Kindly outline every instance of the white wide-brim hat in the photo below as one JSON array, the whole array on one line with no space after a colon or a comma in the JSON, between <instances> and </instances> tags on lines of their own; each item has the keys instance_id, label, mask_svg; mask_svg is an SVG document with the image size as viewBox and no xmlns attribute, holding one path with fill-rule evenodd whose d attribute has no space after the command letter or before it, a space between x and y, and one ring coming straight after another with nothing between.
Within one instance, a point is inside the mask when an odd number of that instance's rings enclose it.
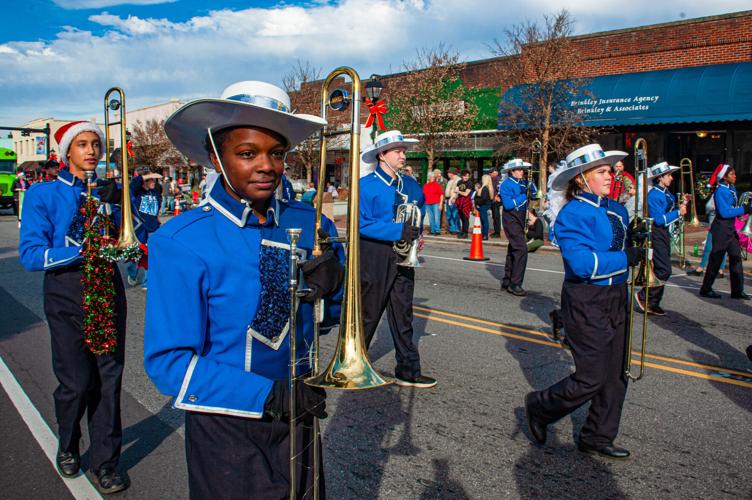
<instances>
[{"instance_id":1,"label":"white wide-brim hat","mask_svg":"<svg viewBox=\"0 0 752 500\"><path fill-rule=\"evenodd\" d=\"M526 162L519 158L515 158L510 160L504 164L502 168L502 172L508 172L512 170L521 169L528 169L532 166L531 163Z\"/></svg>"},{"instance_id":2,"label":"white wide-brim hat","mask_svg":"<svg viewBox=\"0 0 752 500\"><path fill-rule=\"evenodd\" d=\"M318 116L292 113L289 96L280 87L260 81L241 81L233 84L226 88L218 99L201 99L193 101L176 110L166 121L164 127L168 137L178 150L190 159L202 165L208 164L209 158L205 143L209 130L214 133L226 128L247 126L263 128L276 132L286 139L288 147L293 147L326 125L326 121Z\"/></svg>"},{"instance_id":3,"label":"white wide-brim hat","mask_svg":"<svg viewBox=\"0 0 752 500\"><path fill-rule=\"evenodd\" d=\"M374 163L379 153L400 147L409 148L419 142L417 139L405 138L399 130L392 130L380 134L375 138L374 143L368 146L361 154L361 161L368 163Z\"/></svg>"},{"instance_id":4,"label":"white wide-brim hat","mask_svg":"<svg viewBox=\"0 0 752 500\"><path fill-rule=\"evenodd\" d=\"M566 160L567 165L557 170L557 175L552 181L551 187L555 190L564 190L571 179L593 168L604 165L612 166L629 155L622 151L606 151L605 153L599 144L591 144L580 148L567 155Z\"/></svg>"},{"instance_id":5,"label":"white wide-brim hat","mask_svg":"<svg viewBox=\"0 0 752 500\"><path fill-rule=\"evenodd\" d=\"M661 162L648 169L648 179L653 179L661 176L667 173L673 172L681 169L677 166L670 165L666 162Z\"/></svg>"}]
</instances>

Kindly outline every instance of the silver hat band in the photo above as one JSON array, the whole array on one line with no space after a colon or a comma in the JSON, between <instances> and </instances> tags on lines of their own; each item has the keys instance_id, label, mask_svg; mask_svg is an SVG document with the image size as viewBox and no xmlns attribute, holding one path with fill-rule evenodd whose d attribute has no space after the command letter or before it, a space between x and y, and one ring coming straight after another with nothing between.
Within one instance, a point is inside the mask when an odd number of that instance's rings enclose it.
<instances>
[{"instance_id":1,"label":"silver hat band","mask_svg":"<svg viewBox=\"0 0 752 500\"><path fill-rule=\"evenodd\" d=\"M245 94L238 94L225 98L228 100L248 103L267 108L287 113L291 112L289 106L278 100L265 96L260 96Z\"/></svg>"},{"instance_id":2,"label":"silver hat band","mask_svg":"<svg viewBox=\"0 0 752 500\"><path fill-rule=\"evenodd\" d=\"M606 155L603 150L599 149L591 152L586 153L569 161L568 163L569 167L576 167L605 157Z\"/></svg>"}]
</instances>

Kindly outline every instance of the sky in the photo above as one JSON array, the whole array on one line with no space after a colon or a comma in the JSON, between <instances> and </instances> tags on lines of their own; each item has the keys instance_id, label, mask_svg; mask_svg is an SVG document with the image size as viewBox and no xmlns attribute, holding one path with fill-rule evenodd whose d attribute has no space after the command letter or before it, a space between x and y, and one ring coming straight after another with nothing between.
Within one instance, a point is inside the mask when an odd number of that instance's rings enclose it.
<instances>
[{"instance_id":1,"label":"sky","mask_svg":"<svg viewBox=\"0 0 752 500\"><path fill-rule=\"evenodd\" d=\"M17 126L37 118L79 119L100 118L105 90L116 85L125 89L129 111L176 98L183 100L218 96L224 88L235 81L257 79L281 85L282 77L299 60L322 69L322 76L340 65L353 66L364 79L373 73L384 74L400 71L403 62L412 58L417 48L434 47L441 43L459 52L466 62L493 56L488 44L503 37L504 30L524 21L540 21L543 14L553 14L566 7L574 20L576 35L752 9L751 0L716 0L712 2L688 2L684 0L560 0L313 0L307 1L237 0L4 0L0 6L4 20L0 43L0 126Z\"/></svg>"}]
</instances>

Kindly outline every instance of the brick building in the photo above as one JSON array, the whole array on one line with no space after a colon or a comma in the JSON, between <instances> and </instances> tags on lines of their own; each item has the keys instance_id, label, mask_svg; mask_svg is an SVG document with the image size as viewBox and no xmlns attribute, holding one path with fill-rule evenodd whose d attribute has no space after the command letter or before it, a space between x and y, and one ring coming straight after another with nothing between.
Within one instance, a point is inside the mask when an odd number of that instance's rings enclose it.
<instances>
[{"instance_id":1,"label":"brick building","mask_svg":"<svg viewBox=\"0 0 752 500\"><path fill-rule=\"evenodd\" d=\"M581 106L585 125L605 127L609 131L600 138L604 148L631 151L631 145L638 135L648 140L650 161L666 160L674 163L685 157L691 158L697 172L707 171L720 162L733 163L739 172L742 188L747 189L752 179L752 10L735 13L576 36L571 39L579 49L582 60L581 72L576 76L590 78L590 88L604 95L598 97L610 102L634 101L625 106L614 106L608 113L597 105L582 104L574 95L572 105ZM439 159L439 168L446 170L450 166L470 168L476 177L499 161L492 156L503 127L498 123L499 99L507 99L515 93L504 80L507 58L490 58L466 63L462 75L463 84L482 100L471 139L458 144ZM398 92L401 73L381 77L386 101L390 94ZM423 176L425 163L419 154L412 154L410 162ZM331 122L340 126L350 118L342 114L330 113ZM315 101L321 82L312 82L306 91ZM313 110L317 109L317 101L306 104ZM338 159L337 174L344 168ZM363 109L362 122L366 115Z\"/></svg>"}]
</instances>

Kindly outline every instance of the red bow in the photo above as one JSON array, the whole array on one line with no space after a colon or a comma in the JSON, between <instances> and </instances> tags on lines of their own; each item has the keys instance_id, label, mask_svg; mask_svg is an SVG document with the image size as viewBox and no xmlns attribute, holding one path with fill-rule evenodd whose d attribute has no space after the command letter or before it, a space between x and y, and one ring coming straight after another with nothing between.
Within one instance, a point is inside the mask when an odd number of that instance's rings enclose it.
<instances>
[{"instance_id":1,"label":"red bow","mask_svg":"<svg viewBox=\"0 0 752 500\"><path fill-rule=\"evenodd\" d=\"M365 102L368 107L369 111L369 115L365 124L366 128L373 126L374 119L376 119L378 128L381 130L386 130L383 118L383 116L389 110L383 100L379 100L374 104L370 99L366 98Z\"/></svg>"},{"instance_id":2,"label":"red bow","mask_svg":"<svg viewBox=\"0 0 752 500\"><path fill-rule=\"evenodd\" d=\"M132 149L132 141L128 141L126 144L127 151L129 156L134 159L135 155Z\"/></svg>"}]
</instances>

